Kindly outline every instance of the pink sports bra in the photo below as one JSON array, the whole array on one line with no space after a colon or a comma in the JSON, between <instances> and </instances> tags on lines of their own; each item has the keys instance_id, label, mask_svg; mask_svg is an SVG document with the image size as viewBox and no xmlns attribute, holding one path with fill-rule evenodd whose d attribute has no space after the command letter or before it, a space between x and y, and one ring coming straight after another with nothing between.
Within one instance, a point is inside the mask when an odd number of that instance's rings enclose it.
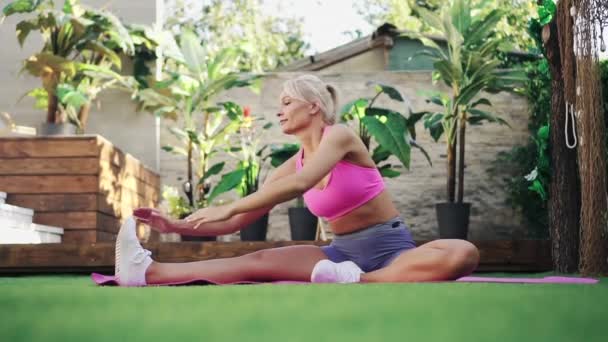
<instances>
[{"instance_id":1,"label":"pink sports bra","mask_svg":"<svg viewBox=\"0 0 608 342\"><path fill-rule=\"evenodd\" d=\"M310 188L303 196L306 204L311 212L317 216L325 218L330 221L338 218L361 206L381 193L385 187L383 179L377 168L373 167L365 167L354 164L345 160L340 160L330 172L328 182L324 189ZM302 170L303 149L300 149L298 157L296 161L296 171ZM326 128L322 133L325 134Z\"/></svg>"}]
</instances>

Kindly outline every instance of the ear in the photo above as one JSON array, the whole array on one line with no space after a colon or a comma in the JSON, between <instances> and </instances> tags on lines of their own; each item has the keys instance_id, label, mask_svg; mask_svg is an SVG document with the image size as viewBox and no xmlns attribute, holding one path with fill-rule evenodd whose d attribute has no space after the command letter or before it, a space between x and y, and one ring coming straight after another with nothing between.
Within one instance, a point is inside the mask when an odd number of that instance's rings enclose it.
<instances>
[{"instance_id":1,"label":"ear","mask_svg":"<svg viewBox=\"0 0 608 342\"><path fill-rule=\"evenodd\" d=\"M318 114L320 111L320 107L318 103L319 102L315 102L311 103L311 108L309 112L311 114Z\"/></svg>"}]
</instances>

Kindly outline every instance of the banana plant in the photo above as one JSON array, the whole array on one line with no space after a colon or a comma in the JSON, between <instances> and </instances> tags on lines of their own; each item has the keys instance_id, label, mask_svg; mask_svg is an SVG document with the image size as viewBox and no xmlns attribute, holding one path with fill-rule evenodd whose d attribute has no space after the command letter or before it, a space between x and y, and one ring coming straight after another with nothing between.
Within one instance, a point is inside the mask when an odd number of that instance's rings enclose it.
<instances>
[{"instance_id":1,"label":"banana plant","mask_svg":"<svg viewBox=\"0 0 608 342\"><path fill-rule=\"evenodd\" d=\"M442 111L424 113L424 125L436 141L443 135L446 144L448 173L447 186L448 202L455 202L456 174L456 149L459 145L458 166L458 203L463 203L465 147L465 133L467 125L478 125L484 122L493 122L501 124L508 124L503 119L478 107L484 105L491 108L491 102L486 98L480 96L482 92L497 93L501 91L518 92L518 87L525 79L525 73L520 69L506 70L500 69L501 63L498 56L502 41L493 35L496 25L504 14L501 10L494 10L482 17L473 15L477 9L472 7L467 0L452 0L436 14L420 6L414 8L424 22L439 32L439 36L447 42L447 48L440 47L435 41L418 34L408 33L403 35L420 40L428 49L420 52L433 60L434 69L432 77L434 81L441 81L452 91L448 93L436 92L426 101L442 106Z\"/></svg>"},{"instance_id":2,"label":"banana plant","mask_svg":"<svg viewBox=\"0 0 608 342\"><path fill-rule=\"evenodd\" d=\"M225 90L235 87L251 86L256 92L259 85L255 77L242 77L236 73L239 56L236 48L228 48L210 57L198 38L193 32L184 30L179 38L179 43L169 34L158 34L155 38L162 48L165 57L162 80L158 81L150 79L146 82L150 86L139 91L136 96L140 109L148 111L162 117L174 120L180 124L170 128L170 132L179 139L181 145L165 145L162 150L187 157L187 181L182 185L192 210L210 205L209 195L217 196L221 192L230 191L233 187L225 188L225 183L212 189L208 177L222 173L225 163L211 164L214 158L230 140L230 137L236 133L244 120L242 108L234 102L214 103L214 98Z\"/></svg>"},{"instance_id":3,"label":"banana plant","mask_svg":"<svg viewBox=\"0 0 608 342\"><path fill-rule=\"evenodd\" d=\"M88 119L91 104L105 88L118 88L130 91L133 86L132 80L121 76L117 71L121 69L121 54L132 55L134 46L129 33L117 17L106 11L83 7L78 0L65 0L62 9L57 11L53 0L16 0L8 3L3 9L3 16L20 15L30 15L30 17L19 22L16 27L18 43L22 46L30 33L36 31L40 33L43 39L43 46L41 50L24 60L23 70L41 79L42 87L34 89L26 94L35 98L37 108L47 108L47 123L62 123L68 120L75 124L83 131Z\"/></svg>"},{"instance_id":4,"label":"banana plant","mask_svg":"<svg viewBox=\"0 0 608 342\"><path fill-rule=\"evenodd\" d=\"M354 123L361 139L369 151L370 147L372 136L378 144L372 153L372 157L383 177L395 178L402 173L396 169L400 167L387 163L380 165L393 155L400 161L403 167L410 169L411 147L419 148L431 166L432 164L429 155L415 140L416 136L415 125L422 118L423 114L413 112L403 96L396 88L389 85L369 83L375 87L376 93L372 99L360 98L346 104L341 111L341 120L348 123ZM374 106L375 101L383 94L394 100L404 104L408 116L396 111Z\"/></svg>"}]
</instances>

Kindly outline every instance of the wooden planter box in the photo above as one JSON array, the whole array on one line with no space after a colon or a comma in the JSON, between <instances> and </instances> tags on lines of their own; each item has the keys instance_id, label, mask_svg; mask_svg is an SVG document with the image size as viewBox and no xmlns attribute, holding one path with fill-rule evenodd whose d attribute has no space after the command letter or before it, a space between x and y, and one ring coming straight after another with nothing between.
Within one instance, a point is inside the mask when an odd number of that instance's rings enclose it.
<instances>
[{"instance_id":1,"label":"wooden planter box","mask_svg":"<svg viewBox=\"0 0 608 342\"><path fill-rule=\"evenodd\" d=\"M34 223L55 226L64 228L63 242L70 243L114 241L123 218L131 215L134 208L145 206L156 207L159 201L160 177L132 156L124 153L98 134L79 136L45 137L14 137L0 138L0 191L8 193L7 203L22 207L34 209Z\"/></svg>"}]
</instances>

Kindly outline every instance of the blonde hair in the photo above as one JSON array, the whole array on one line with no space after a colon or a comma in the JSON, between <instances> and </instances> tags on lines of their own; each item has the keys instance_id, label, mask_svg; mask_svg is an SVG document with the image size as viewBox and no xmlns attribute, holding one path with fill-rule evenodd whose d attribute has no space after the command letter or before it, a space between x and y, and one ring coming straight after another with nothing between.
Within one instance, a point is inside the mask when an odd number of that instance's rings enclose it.
<instances>
[{"instance_id":1,"label":"blonde hair","mask_svg":"<svg viewBox=\"0 0 608 342\"><path fill-rule=\"evenodd\" d=\"M320 107L325 122L333 125L336 121L336 114L338 103L338 95L335 87L324 82L318 77L313 75L307 74L286 81L283 85L284 92L289 96L311 103L317 103Z\"/></svg>"}]
</instances>

